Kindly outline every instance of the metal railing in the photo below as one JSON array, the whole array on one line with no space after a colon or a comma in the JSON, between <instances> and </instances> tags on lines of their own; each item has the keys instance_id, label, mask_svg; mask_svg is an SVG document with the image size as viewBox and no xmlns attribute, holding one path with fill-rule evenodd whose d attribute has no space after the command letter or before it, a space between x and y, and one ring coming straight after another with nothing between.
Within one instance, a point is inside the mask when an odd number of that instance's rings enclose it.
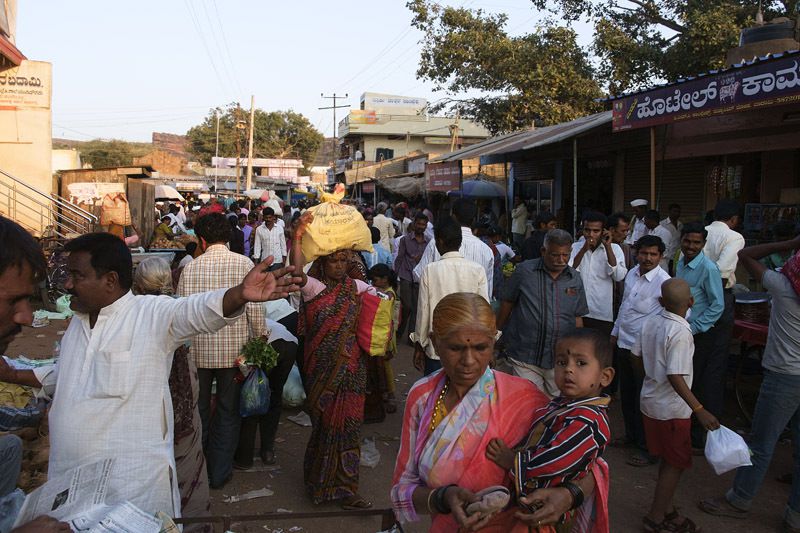
<instances>
[{"instance_id":1,"label":"metal railing","mask_svg":"<svg viewBox=\"0 0 800 533\"><path fill-rule=\"evenodd\" d=\"M48 232L53 238L66 239L94 231L98 221L95 215L75 205L59 195L46 193L28 184L0 168L0 213L20 224L35 235L43 235Z\"/></svg>"}]
</instances>

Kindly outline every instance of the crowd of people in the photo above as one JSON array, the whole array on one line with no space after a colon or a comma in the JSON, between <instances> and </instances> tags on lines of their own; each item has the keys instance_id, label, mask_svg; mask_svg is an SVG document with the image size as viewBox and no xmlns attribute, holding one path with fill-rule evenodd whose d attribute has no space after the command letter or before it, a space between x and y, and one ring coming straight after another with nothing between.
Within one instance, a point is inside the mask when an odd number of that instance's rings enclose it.
<instances>
[{"instance_id":1,"label":"crowd of people","mask_svg":"<svg viewBox=\"0 0 800 533\"><path fill-rule=\"evenodd\" d=\"M305 488L313 503L336 501L347 511L373 506L359 491L361 427L397 410L392 363L400 345L408 344L419 376L407 398L390 499L400 523L432 514L432 530L608 532L609 468L602 455L609 445L629 448L628 465L643 467L659 462L657 488L641 526L648 532L692 532L700 529L672 504L681 477L722 417L739 264L772 295L771 323L763 361L765 375L749 441L753 465L739 468L732 488L725 496L698 502L704 513L746 518L780 435L789 422L796 442L800 442L800 383L800 271L799 238L745 248L737 202L720 200L709 222L682 222L680 205L671 205L665 218L640 198L630 203L634 217L586 210L575 238L549 213L531 213L519 198L506 222L469 199L456 199L435 215L425 204L389 203L358 207L371 238L372 250L357 251L348 245L308 263L301 245L315 217L304 209L239 201L165 206L155 233L167 239L181 232L194 237L181 260L172 265L154 257L139 264L134 274L129 249L118 236L96 232L66 243L73 320L65 333L58 364L30 371L14 370L0 358L0 380L40 388L50 405L51 477L88 462L114 456L113 494L147 511L199 517L208 512L208 490L224 487L236 470L252 467L258 431L262 463L273 464L283 387L295 362L302 377L312 429L303 464ZM36 243L18 225L0 217L0 352L31 317L27 300L46 267ZM249 338L264 336L279 351L278 363L268 372L271 405L267 414L243 418L238 414L242 375L236 358ZM362 341L361 325L372 320L379 301L390 301L389 336L380 354ZM796 475L784 518L785 531L800 531L800 477ZM625 434L611 437L608 407L611 401L620 402ZM0 439L0 451L15 445Z\"/></svg>"}]
</instances>

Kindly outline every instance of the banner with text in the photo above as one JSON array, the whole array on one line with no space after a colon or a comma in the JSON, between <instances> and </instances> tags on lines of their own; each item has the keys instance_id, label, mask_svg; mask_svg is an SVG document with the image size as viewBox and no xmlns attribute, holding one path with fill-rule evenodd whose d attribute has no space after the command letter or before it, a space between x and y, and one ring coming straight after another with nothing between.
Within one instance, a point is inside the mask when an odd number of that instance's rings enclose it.
<instances>
[{"instance_id":1,"label":"banner with text","mask_svg":"<svg viewBox=\"0 0 800 533\"><path fill-rule=\"evenodd\" d=\"M446 192L459 189L461 185L461 161L450 162L428 163L425 168L426 184L428 191Z\"/></svg>"},{"instance_id":2,"label":"banner with text","mask_svg":"<svg viewBox=\"0 0 800 533\"><path fill-rule=\"evenodd\" d=\"M719 74L705 77L619 99L613 102L613 131L621 131L725 114L791 103L800 103L800 53L764 61L750 66L729 70Z\"/></svg>"}]
</instances>

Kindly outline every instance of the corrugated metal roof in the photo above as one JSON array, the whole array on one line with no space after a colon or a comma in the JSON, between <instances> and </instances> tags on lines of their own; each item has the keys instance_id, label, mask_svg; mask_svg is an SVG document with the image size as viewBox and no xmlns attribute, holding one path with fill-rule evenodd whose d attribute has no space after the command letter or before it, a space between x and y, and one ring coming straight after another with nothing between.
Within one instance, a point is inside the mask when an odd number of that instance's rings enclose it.
<instances>
[{"instance_id":1,"label":"corrugated metal roof","mask_svg":"<svg viewBox=\"0 0 800 533\"><path fill-rule=\"evenodd\" d=\"M674 81L656 85L644 89L628 92L607 98L603 101L612 101L648 92L654 90L677 85L705 77L718 75L726 72L740 69L768 61L785 57L790 56L800 55L800 50L792 50L784 52L765 55L767 56L756 57L751 60L740 63L726 68L713 70L684 78L680 78Z\"/></svg>"},{"instance_id":2,"label":"corrugated metal roof","mask_svg":"<svg viewBox=\"0 0 800 533\"><path fill-rule=\"evenodd\" d=\"M572 121L530 130L498 136L466 148L440 156L432 161L453 161L469 159L496 154L500 154L532 149L565 140L612 121L612 111L606 111L576 119Z\"/></svg>"}]
</instances>

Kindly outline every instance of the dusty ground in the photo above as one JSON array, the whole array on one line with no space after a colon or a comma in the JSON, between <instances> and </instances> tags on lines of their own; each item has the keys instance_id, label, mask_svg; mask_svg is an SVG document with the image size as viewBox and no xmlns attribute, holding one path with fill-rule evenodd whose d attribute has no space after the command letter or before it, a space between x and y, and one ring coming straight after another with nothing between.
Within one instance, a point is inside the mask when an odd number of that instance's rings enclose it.
<instances>
[{"instance_id":1,"label":"dusty ground","mask_svg":"<svg viewBox=\"0 0 800 533\"><path fill-rule=\"evenodd\" d=\"M302 463L305 444L310 431L287 420L286 416L296 414L298 409L286 410L281 423L276 451L279 467L271 471L236 472L233 481L220 491L212 491L212 514L240 515L280 510L296 512L338 510L335 505L313 506L306 497L302 484ZM717 477L702 457L695 458L694 468L683 478L676 503L707 532L737 533L778 531L789 490L788 485L778 483L774 478L791 469L791 445L787 442L781 442L749 520L720 519L706 515L695 508L698 499L722 494L731 484L733 473ZM656 467L635 468L625 464L627 451L609 447L605 456L611 466L611 486L610 507L612 532L628 532L641 531L641 518L648 508L657 475ZM362 468L361 479L362 494L372 499L378 508L390 507L388 496L401 427L402 404L398 413L387 417L384 423L364 426L363 436L375 438L382 459L376 469ZM234 524L233 532L273 531L294 532L377 532L381 521L377 518L330 518L322 520L297 520L288 515L286 520L273 521L268 524L253 522ZM47 328L27 329L9 348L9 355L25 354L29 357L49 357L59 331L66 329L66 321L54 321ZM398 396L402 399L418 374L410 364L410 348L404 348L394 362L398 383ZM275 491L273 496L232 504L222 502L226 496L243 493L265 487ZM732 403L723 422L732 427L741 427L743 423ZM612 405L611 416L613 429L617 435L621 432L621 417L618 407ZM44 446L43 438L25 443L31 455ZM425 522L406 531L426 531Z\"/></svg>"}]
</instances>

